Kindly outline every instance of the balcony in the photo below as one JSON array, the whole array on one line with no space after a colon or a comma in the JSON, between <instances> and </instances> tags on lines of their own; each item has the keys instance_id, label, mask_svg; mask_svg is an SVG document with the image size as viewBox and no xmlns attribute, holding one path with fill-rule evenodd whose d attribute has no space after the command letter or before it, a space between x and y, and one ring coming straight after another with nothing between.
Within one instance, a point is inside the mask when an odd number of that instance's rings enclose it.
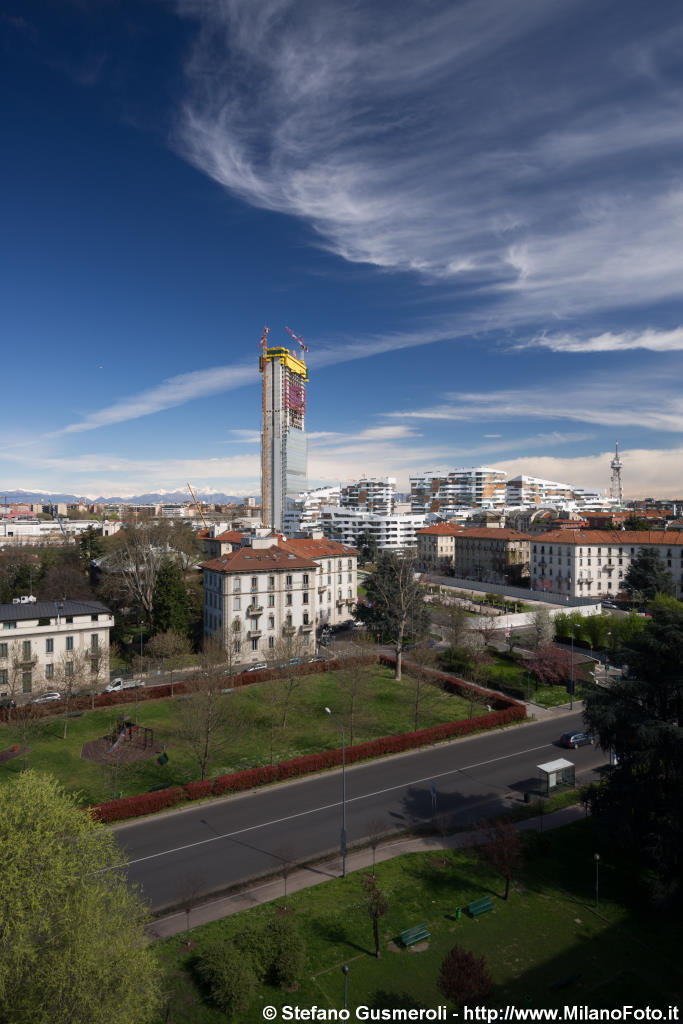
<instances>
[{"instance_id":1,"label":"balcony","mask_svg":"<svg viewBox=\"0 0 683 1024\"><path fill-rule=\"evenodd\" d=\"M306 624L302 624L299 630L303 633L311 632L314 628L314 624L310 623Z\"/></svg>"},{"instance_id":2,"label":"balcony","mask_svg":"<svg viewBox=\"0 0 683 1024\"><path fill-rule=\"evenodd\" d=\"M282 632L283 636L289 637L293 636L296 632L296 627L292 625L284 625L282 628Z\"/></svg>"},{"instance_id":3,"label":"balcony","mask_svg":"<svg viewBox=\"0 0 683 1024\"><path fill-rule=\"evenodd\" d=\"M251 629L247 631L247 639L254 639L262 637L262 631L259 629Z\"/></svg>"},{"instance_id":4,"label":"balcony","mask_svg":"<svg viewBox=\"0 0 683 1024\"><path fill-rule=\"evenodd\" d=\"M261 605L249 605L246 610L246 613L248 616L255 617L263 613L264 609Z\"/></svg>"}]
</instances>

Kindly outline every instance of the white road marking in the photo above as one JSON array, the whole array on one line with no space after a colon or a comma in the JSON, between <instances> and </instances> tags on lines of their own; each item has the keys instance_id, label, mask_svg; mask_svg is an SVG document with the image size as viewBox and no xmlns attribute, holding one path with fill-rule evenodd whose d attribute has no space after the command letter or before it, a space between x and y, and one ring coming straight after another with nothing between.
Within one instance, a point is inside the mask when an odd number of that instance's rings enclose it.
<instances>
[{"instance_id":1,"label":"white road marking","mask_svg":"<svg viewBox=\"0 0 683 1024\"><path fill-rule=\"evenodd\" d=\"M340 806L341 800L330 804L316 807L291 815L246 827L235 831L209 837L205 839L127 861L124 866L130 866L169 855L180 853L224 839L233 838L259 829L281 824ZM546 749L548 743L466 766L431 775L369 793L347 799L347 804L356 802L420 784L459 773L463 773L508 759Z\"/></svg>"}]
</instances>

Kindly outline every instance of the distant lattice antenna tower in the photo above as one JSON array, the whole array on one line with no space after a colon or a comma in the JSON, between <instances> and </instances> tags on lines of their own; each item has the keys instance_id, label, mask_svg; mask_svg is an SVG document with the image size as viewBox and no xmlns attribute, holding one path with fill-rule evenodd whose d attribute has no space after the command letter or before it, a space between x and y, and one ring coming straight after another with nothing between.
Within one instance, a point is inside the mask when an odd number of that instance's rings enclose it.
<instances>
[{"instance_id":1,"label":"distant lattice antenna tower","mask_svg":"<svg viewBox=\"0 0 683 1024\"><path fill-rule=\"evenodd\" d=\"M620 503L623 501L623 496L621 476L621 471L623 467L623 462L619 459L618 444L617 440L615 450L615 456L611 461L610 498Z\"/></svg>"}]
</instances>

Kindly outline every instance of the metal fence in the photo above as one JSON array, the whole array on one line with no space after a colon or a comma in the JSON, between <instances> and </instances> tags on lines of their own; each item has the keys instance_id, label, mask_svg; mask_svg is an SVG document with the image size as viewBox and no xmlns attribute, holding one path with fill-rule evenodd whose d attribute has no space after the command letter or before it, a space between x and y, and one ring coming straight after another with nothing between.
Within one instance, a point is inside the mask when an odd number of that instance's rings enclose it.
<instances>
[{"instance_id":1,"label":"metal fence","mask_svg":"<svg viewBox=\"0 0 683 1024\"><path fill-rule=\"evenodd\" d=\"M565 607L579 607L599 603L595 598L564 595L548 590L517 587L511 585L480 581L472 579L433 575L426 574L425 577L429 582L443 586L475 591L479 593L492 593L523 601L538 601Z\"/></svg>"}]
</instances>

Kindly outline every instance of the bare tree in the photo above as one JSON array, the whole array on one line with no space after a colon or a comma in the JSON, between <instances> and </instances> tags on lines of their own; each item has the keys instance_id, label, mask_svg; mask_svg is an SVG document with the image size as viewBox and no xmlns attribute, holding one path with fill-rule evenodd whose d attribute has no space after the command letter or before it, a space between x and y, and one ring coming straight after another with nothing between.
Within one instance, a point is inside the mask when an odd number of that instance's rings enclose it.
<instances>
[{"instance_id":1,"label":"bare tree","mask_svg":"<svg viewBox=\"0 0 683 1024\"><path fill-rule=\"evenodd\" d=\"M447 606L443 614L447 617L444 627L444 638L448 644L451 651L465 646L470 632L469 624L471 619L462 603L455 601Z\"/></svg>"},{"instance_id":2,"label":"bare tree","mask_svg":"<svg viewBox=\"0 0 683 1024\"><path fill-rule=\"evenodd\" d=\"M269 666L278 668L279 675L275 682L279 696L279 702L282 709L281 729L286 729L288 715L293 697L296 691L300 687L302 679L301 670L301 664L309 652L307 647L303 643L303 636L295 633L294 628L286 624L283 628L283 636L275 642L274 647L269 649L267 659Z\"/></svg>"},{"instance_id":3,"label":"bare tree","mask_svg":"<svg viewBox=\"0 0 683 1024\"><path fill-rule=\"evenodd\" d=\"M175 705L177 720L177 737L188 748L200 771L201 780L205 779L210 760L227 745L231 731L238 723L230 694L225 692L226 668L223 659L224 653L214 642L208 642L200 659L200 674L189 686L190 691L185 699Z\"/></svg>"},{"instance_id":4,"label":"bare tree","mask_svg":"<svg viewBox=\"0 0 683 1024\"><path fill-rule=\"evenodd\" d=\"M368 838L372 851L373 858L372 865L372 875L375 876L376 860L376 850L381 840L388 830L388 823L383 819L378 817L374 817L367 821L366 827Z\"/></svg>"},{"instance_id":5,"label":"bare tree","mask_svg":"<svg viewBox=\"0 0 683 1024\"><path fill-rule=\"evenodd\" d=\"M420 637L424 636L428 628L429 616L419 584L414 557L384 551L379 558L375 571L366 578L367 605L358 606L358 614L371 628L391 637L396 657L395 679L401 680L402 655L405 633Z\"/></svg>"},{"instance_id":6,"label":"bare tree","mask_svg":"<svg viewBox=\"0 0 683 1024\"><path fill-rule=\"evenodd\" d=\"M490 613L486 613L479 616L477 630L485 645L490 644L494 638L499 627L496 616Z\"/></svg>"},{"instance_id":7,"label":"bare tree","mask_svg":"<svg viewBox=\"0 0 683 1024\"><path fill-rule=\"evenodd\" d=\"M347 709L344 716L349 728L349 745L354 746L356 731L357 715L368 693L371 683L372 667L368 660L373 656L375 646L366 636L358 639L352 644L347 645L342 649L341 667L337 674L339 690L347 697Z\"/></svg>"},{"instance_id":8,"label":"bare tree","mask_svg":"<svg viewBox=\"0 0 683 1024\"><path fill-rule=\"evenodd\" d=\"M511 880L522 859L522 850L520 834L516 827L510 822L500 819L490 822L485 820L479 821L478 828L484 842L475 846L476 853L481 861L489 865L502 876L505 882L504 900L508 899Z\"/></svg>"},{"instance_id":9,"label":"bare tree","mask_svg":"<svg viewBox=\"0 0 683 1024\"><path fill-rule=\"evenodd\" d=\"M32 653L31 641L14 640L10 643L8 652L9 656L8 669L8 695L14 700L21 692L31 692L33 681L33 671L38 663L38 656ZM27 690L23 690L26 684Z\"/></svg>"},{"instance_id":10,"label":"bare tree","mask_svg":"<svg viewBox=\"0 0 683 1024\"><path fill-rule=\"evenodd\" d=\"M87 653L82 650L66 650L60 655L55 664L54 679L61 693L64 707L64 716L63 739L67 739L67 733L71 702L75 691L83 687L88 679L90 671L90 663Z\"/></svg>"},{"instance_id":11,"label":"bare tree","mask_svg":"<svg viewBox=\"0 0 683 1024\"><path fill-rule=\"evenodd\" d=\"M380 958L379 919L388 912L388 899L379 886L375 875L366 874L363 878L362 884L367 910L372 922L376 958Z\"/></svg>"},{"instance_id":12,"label":"bare tree","mask_svg":"<svg viewBox=\"0 0 683 1024\"><path fill-rule=\"evenodd\" d=\"M408 683L412 708L413 726L414 732L419 729L421 716L438 702L441 696L440 691L434 682L431 674L437 666L436 656L428 641L423 641L415 646L410 653L410 661Z\"/></svg>"},{"instance_id":13,"label":"bare tree","mask_svg":"<svg viewBox=\"0 0 683 1024\"><path fill-rule=\"evenodd\" d=\"M38 706L30 702L18 705L14 712L14 720L21 734L21 744L24 749L23 759L25 771L29 766L29 756L28 743L32 735L40 731L42 724L42 713Z\"/></svg>"}]
</instances>

